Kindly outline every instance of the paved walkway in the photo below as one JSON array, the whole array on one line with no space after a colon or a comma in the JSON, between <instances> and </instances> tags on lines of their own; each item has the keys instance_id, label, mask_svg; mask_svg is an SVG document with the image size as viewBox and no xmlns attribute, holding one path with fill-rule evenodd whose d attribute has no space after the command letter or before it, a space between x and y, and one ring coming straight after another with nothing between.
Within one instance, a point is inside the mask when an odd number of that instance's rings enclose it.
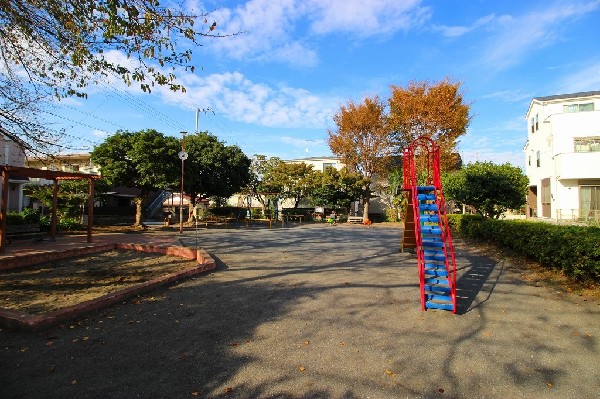
<instances>
[{"instance_id":1,"label":"paved walkway","mask_svg":"<svg viewBox=\"0 0 600 399\"><path fill-rule=\"evenodd\" d=\"M282 229L249 228L205 229L180 236L175 232L167 236L153 232L138 236L156 240L169 240L206 249L220 263L217 271L92 314L87 317L37 333L0 332L1 397L70 398L552 398L600 398L600 303L524 281L512 264L495 261L458 241L460 314L438 311L420 312L415 255L398 253L400 230L392 227L338 226L304 224Z\"/></svg>"}]
</instances>

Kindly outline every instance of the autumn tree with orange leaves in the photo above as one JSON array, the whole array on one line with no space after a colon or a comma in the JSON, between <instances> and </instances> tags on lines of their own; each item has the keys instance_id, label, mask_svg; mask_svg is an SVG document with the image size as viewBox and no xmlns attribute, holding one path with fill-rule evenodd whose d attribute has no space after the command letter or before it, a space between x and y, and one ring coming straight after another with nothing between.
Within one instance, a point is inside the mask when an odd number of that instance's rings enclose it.
<instances>
[{"instance_id":1,"label":"autumn tree with orange leaves","mask_svg":"<svg viewBox=\"0 0 600 399\"><path fill-rule=\"evenodd\" d=\"M462 162L457 151L458 138L465 134L471 119L469 114L470 105L465 103L463 95L460 91L461 82L454 83L447 79L432 85L428 81L421 82L411 81L406 88L391 85L391 96L389 100L389 124L394 144L399 148L405 148L415 139L421 136L429 137L440 147L442 170L448 171L460 168Z\"/></svg>"},{"instance_id":2,"label":"autumn tree with orange leaves","mask_svg":"<svg viewBox=\"0 0 600 399\"><path fill-rule=\"evenodd\" d=\"M387 124L387 116L385 110L385 105L378 96L364 98L362 103L357 104L351 101L346 105L341 106L339 111L332 117L337 127L333 130L328 128L328 143L332 153L339 157L344 164L351 170L361 173L366 179L362 197L364 206L363 211L363 221L368 221L369 204L371 193L371 180L374 175L385 176L390 157L396 148L390 139L390 130Z\"/></svg>"}]
</instances>

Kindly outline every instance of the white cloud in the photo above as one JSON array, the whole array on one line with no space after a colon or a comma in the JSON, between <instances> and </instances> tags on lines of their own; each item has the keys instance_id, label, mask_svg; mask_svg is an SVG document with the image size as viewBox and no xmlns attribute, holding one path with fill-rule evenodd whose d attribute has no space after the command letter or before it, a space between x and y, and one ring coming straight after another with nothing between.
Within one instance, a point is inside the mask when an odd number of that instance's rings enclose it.
<instances>
[{"instance_id":1,"label":"white cloud","mask_svg":"<svg viewBox=\"0 0 600 399\"><path fill-rule=\"evenodd\" d=\"M223 39L211 39L204 44L230 58L241 60L276 61L302 67L312 67L318 64L318 55L309 45L311 35L322 35L342 33L361 38L393 33L402 30L406 30L420 25L430 17L430 9L420 5L421 0L374 0L367 2L359 0L280 0L274 2L270 0L251 0L234 8L219 8L210 14L210 18L216 20L219 28L224 33L242 32L241 34ZM189 3L187 7L203 8L195 3Z\"/></svg>"},{"instance_id":2,"label":"white cloud","mask_svg":"<svg viewBox=\"0 0 600 399\"><path fill-rule=\"evenodd\" d=\"M99 139L104 139L110 135L111 134L107 132L102 130L94 129L91 133L92 136Z\"/></svg>"},{"instance_id":3,"label":"white cloud","mask_svg":"<svg viewBox=\"0 0 600 399\"><path fill-rule=\"evenodd\" d=\"M492 14L480 18L473 23L472 25L468 26L457 26L435 25L433 28L434 30L439 31L445 36L450 38L459 37L471 32L481 27L484 27L498 20L494 14ZM504 17L501 17L500 20L504 20Z\"/></svg>"},{"instance_id":4,"label":"white cloud","mask_svg":"<svg viewBox=\"0 0 600 399\"><path fill-rule=\"evenodd\" d=\"M497 36L487 45L487 49L483 54L482 59L488 69L497 71L504 70L524 60L531 52L552 44L559 38L558 34L563 26L589 13L596 11L600 6L600 0L590 2L566 3L561 2L548 5L528 14L514 17L505 17L499 22L500 30Z\"/></svg>"},{"instance_id":5,"label":"white cloud","mask_svg":"<svg viewBox=\"0 0 600 399\"><path fill-rule=\"evenodd\" d=\"M491 162L495 164L500 164L509 163L514 166L524 168L525 164L525 156L523 152L518 150L501 152L495 151L475 151L468 150L460 152L464 164L479 162Z\"/></svg>"},{"instance_id":6,"label":"white cloud","mask_svg":"<svg viewBox=\"0 0 600 399\"><path fill-rule=\"evenodd\" d=\"M323 97L303 89L284 86L276 87L250 81L241 72L230 72L219 74L213 74L202 78L191 74L184 74L178 77L187 89L187 93L175 93L164 87L159 87L154 90L162 96L164 100L174 104L192 109L201 108L210 108L217 113L225 115L233 121L248 123L269 127L318 128L325 129L327 122L339 104L339 99Z\"/></svg>"},{"instance_id":7,"label":"white cloud","mask_svg":"<svg viewBox=\"0 0 600 399\"><path fill-rule=\"evenodd\" d=\"M577 69L575 73L569 75L563 78L561 83L559 83L559 93L572 93L584 91L593 91L600 90L600 61L597 61L585 67L581 68L581 66Z\"/></svg>"},{"instance_id":8,"label":"white cloud","mask_svg":"<svg viewBox=\"0 0 600 399\"><path fill-rule=\"evenodd\" d=\"M368 2L361 0L331 0L327 1L313 0L308 2L306 7L309 17L312 21L311 27L312 31L318 34L327 34L341 32L348 32L360 37L367 37L382 34L389 34L401 30L406 30L420 25L431 16L429 8L420 5L421 0L372 0Z\"/></svg>"},{"instance_id":9,"label":"white cloud","mask_svg":"<svg viewBox=\"0 0 600 399\"><path fill-rule=\"evenodd\" d=\"M286 144L305 149L308 149L324 145L325 143L324 139L316 140L312 140L306 139L287 136L279 136L275 138Z\"/></svg>"},{"instance_id":10,"label":"white cloud","mask_svg":"<svg viewBox=\"0 0 600 399\"><path fill-rule=\"evenodd\" d=\"M529 100L535 96L530 93L525 92L519 89L514 90L502 90L486 94L480 97L483 98L495 99L507 102L519 102Z\"/></svg>"}]
</instances>

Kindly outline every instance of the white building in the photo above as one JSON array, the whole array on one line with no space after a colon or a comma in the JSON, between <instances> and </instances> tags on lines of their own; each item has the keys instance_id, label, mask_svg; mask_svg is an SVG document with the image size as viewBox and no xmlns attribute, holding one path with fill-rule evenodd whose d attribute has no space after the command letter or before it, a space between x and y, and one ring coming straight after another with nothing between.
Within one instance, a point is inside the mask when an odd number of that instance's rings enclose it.
<instances>
[{"instance_id":1,"label":"white building","mask_svg":"<svg viewBox=\"0 0 600 399\"><path fill-rule=\"evenodd\" d=\"M19 145L9 138L8 132L1 128L0 129L0 138L2 141L3 147L0 153L0 164L7 166L24 167L26 159L24 151ZM24 199L23 194L23 186L30 181L27 177L21 177L14 175L10 175L8 191L8 197L7 210L13 212L20 212L23 207L23 203ZM1 178L0 181L0 192L3 190Z\"/></svg>"},{"instance_id":2,"label":"white building","mask_svg":"<svg viewBox=\"0 0 600 399\"><path fill-rule=\"evenodd\" d=\"M557 220L593 220L600 221L600 91L577 93L533 98L527 111L528 131L528 140L524 147L526 165L525 170L530 182L527 202L528 206L527 217L549 218Z\"/></svg>"}]
</instances>

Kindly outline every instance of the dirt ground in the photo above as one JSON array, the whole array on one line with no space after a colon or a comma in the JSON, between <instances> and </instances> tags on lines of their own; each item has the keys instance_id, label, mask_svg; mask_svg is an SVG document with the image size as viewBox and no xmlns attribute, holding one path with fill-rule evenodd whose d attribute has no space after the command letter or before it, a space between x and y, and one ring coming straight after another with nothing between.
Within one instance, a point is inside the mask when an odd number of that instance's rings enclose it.
<instances>
[{"instance_id":1,"label":"dirt ground","mask_svg":"<svg viewBox=\"0 0 600 399\"><path fill-rule=\"evenodd\" d=\"M189 267L196 263L191 260L173 256L122 250L113 250L75 258L67 258L23 268L0 271L0 308L21 311L33 314L37 314L59 309L95 298Z\"/></svg>"}]
</instances>

